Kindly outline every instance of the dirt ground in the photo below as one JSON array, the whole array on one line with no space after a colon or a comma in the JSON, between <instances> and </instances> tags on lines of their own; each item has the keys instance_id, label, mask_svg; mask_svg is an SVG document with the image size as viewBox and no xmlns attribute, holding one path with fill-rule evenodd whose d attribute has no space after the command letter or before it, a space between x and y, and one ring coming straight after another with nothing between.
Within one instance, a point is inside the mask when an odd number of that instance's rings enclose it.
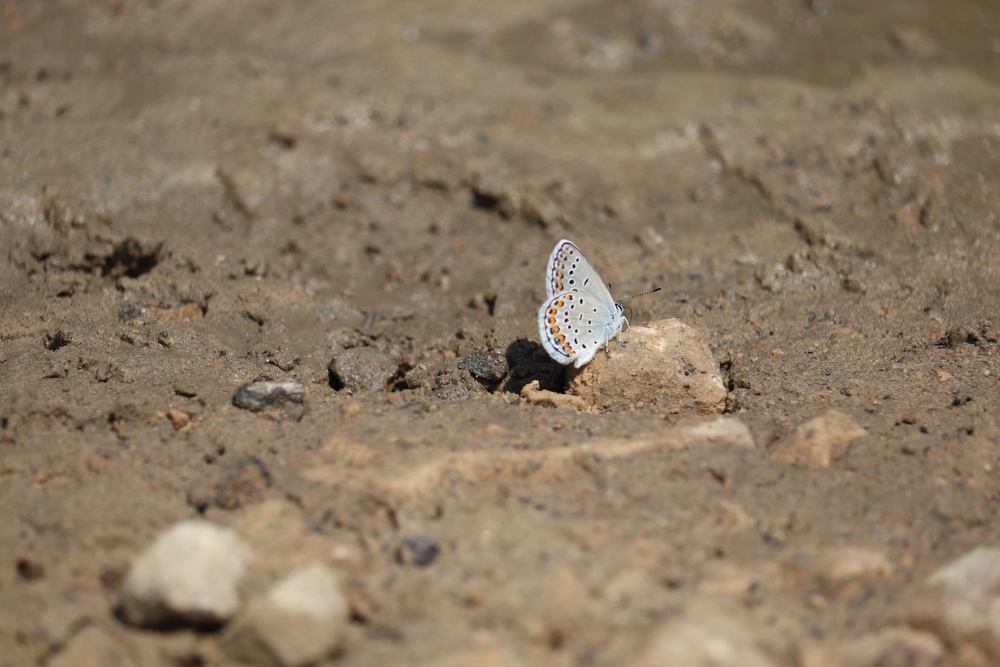
<instances>
[{"instance_id":1,"label":"dirt ground","mask_svg":"<svg viewBox=\"0 0 1000 667\"><path fill-rule=\"evenodd\" d=\"M674 621L721 613L770 665L851 664L851 643L908 628L908 604L929 574L979 545L1000 545L1000 321L1000 6L993 0L899 2L754 0L295 2L9 0L0 8L0 666L54 664L84 627L100 627L138 666L232 664L212 631L131 628L114 612L128 564L167 526L196 516L235 528L255 550L246 596L302 563L320 558L338 572L351 609L345 644L329 665L651 665L654 638ZM559 238L574 239L620 296L662 286L662 292L631 302L633 324L676 317L699 332L711 350L728 392L723 420L750 428L752 448L706 441L602 456L609 443L667 441L682 428L718 418L638 404L628 411L602 412L546 407L520 398L530 381L561 392L565 374L541 349L536 321L549 253ZM827 467L782 462L773 453L797 427L832 408L866 430ZM302 380L305 400L253 413L232 404L238 386L256 380ZM498 381L475 379L461 362L478 350L504 354L509 371ZM969 664L969 653L946 639L914 664ZM413 537L439 548L431 563L414 562Z\"/></svg>"}]
</instances>

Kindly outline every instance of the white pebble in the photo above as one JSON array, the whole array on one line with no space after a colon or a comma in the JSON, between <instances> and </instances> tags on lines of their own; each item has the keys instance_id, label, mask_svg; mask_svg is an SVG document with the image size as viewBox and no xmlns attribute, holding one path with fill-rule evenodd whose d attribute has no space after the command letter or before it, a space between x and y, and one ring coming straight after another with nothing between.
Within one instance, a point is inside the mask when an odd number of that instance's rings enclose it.
<instances>
[{"instance_id":1,"label":"white pebble","mask_svg":"<svg viewBox=\"0 0 1000 667\"><path fill-rule=\"evenodd\" d=\"M230 529L206 521L190 520L176 524L159 535L151 546L134 561L124 583L120 602L123 619L132 624L143 626L179 625L188 627L213 628L225 623L239 607L238 585L250 557L250 547Z\"/></svg>"}]
</instances>

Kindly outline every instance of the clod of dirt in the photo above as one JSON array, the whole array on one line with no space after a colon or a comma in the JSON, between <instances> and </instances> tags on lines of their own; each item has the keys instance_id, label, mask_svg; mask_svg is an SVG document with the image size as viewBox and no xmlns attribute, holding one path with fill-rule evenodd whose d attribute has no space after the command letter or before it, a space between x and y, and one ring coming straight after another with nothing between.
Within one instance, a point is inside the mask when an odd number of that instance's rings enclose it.
<instances>
[{"instance_id":1,"label":"clod of dirt","mask_svg":"<svg viewBox=\"0 0 1000 667\"><path fill-rule=\"evenodd\" d=\"M540 388L540 384L536 379L521 389L520 396L523 400L530 404L543 407L564 408L568 408L583 411L587 410L588 406L584 400L577 396L568 395L546 390Z\"/></svg>"},{"instance_id":2,"label":"clod of dirt","mask_svg":"<svg viewBox=\"0 0 1000 667\"><path fill-rule=\"evenodd\" d=\"M836 410L829 410L821 415L807 421L799 426L777 443L771 453L771 459L779 463L798 464L806 464L814 467L825 468L841 458L855 441L869 433L850 417Z\"/></svg>"},{"instance_id":3,"label":"clod of dirt","mask_svg":"<svg viewBox=\"0 0 1000 667\"><path fill-rule=\"evenodd\" d=\"M239 605L238 586L250 557L250 547L230 529L206 521L183 521L162 532L150 547L136 558L125 579L121 593L120 610L122 618L131 625L152 627L177 626L200 628L214 628L223 624L233 616Z\"/></svg>"},{"instance_id":4,"label":"clod of dirt","mask_svg":"<svg viewBox=\"0 0 1000 667\"><path fill-rule=\"evenodd\" d=\"M272 667L302 667L318 663L340 648L348 614L348 605L336 574L325 565L315 564L291 573L278 582L263 595L251 601L246 612L237 619L221 640L222 649L233 658L248 664Z\"/></svg>"},{"instance_id":5,"label":"clod of dirt","mask_svg":"<svg viewBox=\"0 0 1000 667\"><path fill-rule=\"evenodd\" d=\"M1000 609L997 604L997 591L1000 587L1000 548L978 547L957 560L935 571L921 586L919 594L911 606L909 621L915 628L933 631L949 646L967 648L986 657L982 664L996 664L1000 659Z\"/></svg>"},{"instance_id":6,"label":"clod of dirt","mask_svg":"<svg viewBox=\"0 0 1000 667\"><path fill-rule=\"evenodd\" d=\"M399 365L393 357L373 347L356 347L341 351L333 358L328 366L330 386L337 391L346 390L353 393L362 391L375 392L385 392L390 381L399 373Z\"/></svg>"},{"instance_id":7,"label":"clod of dirt","mask_svg":"<svg viewBox=\"0 0 1000 667\"><path fill-rule=\"evenodd\" d=\"M447 369L436 374L430 382L434 396L443 400L464 400L474 395L483 393L490 388L486 383L473 379L469 373L454 369Z\"/></svg>"},{"instance_id":8,"label":"clod of dirt","mask_svg":"<svg viewBox=\"0 0 1000 667\"><path fill-rule=\"evenodd\" d=\"M716 363L707 345L696 330L676 319L667 319L632 328L623 335L624 347L613 340L609 345L608 352L599 352L591 363L580 369L570 368L568 375L569 393L582 398L584 402L602 412L623 411L646 405L659 412L709 414L722 413L727 393Z\"/></svg>"},{"instance_id":9,"label":"clod of dirt","mask_svg":"<svg viewBox=\"0 0 1000 667\"><path fill-rule=\"evenodd\" d=\"M463 370L467 370L475 379L488 383L498 383L508 374L509 369L506 357L500 353L477 350L468 355L459 362L458 367Z\"/></svg>"},{"instance_id":10,"label":"clod of dirt","mask_svg":"<svg viewBox=\"0 0 1000 667\"><path fill-rule=\"evenodd\" d=\"M233 397L233 403L236 407L257 412L269 407L276 407L291 403L300 404L304 401L305 387L302 381L262 381L244 384L237 389Z\"/></svg>"}]
</instances>

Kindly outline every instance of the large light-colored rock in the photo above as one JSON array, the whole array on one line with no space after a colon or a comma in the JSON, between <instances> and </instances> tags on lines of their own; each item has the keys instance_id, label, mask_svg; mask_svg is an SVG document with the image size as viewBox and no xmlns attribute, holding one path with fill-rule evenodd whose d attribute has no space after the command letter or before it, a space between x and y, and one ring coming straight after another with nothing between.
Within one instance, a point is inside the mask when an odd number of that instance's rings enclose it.
<instances>
[{"instance_id":1,"label":"large light-colored rock","mask_svg":"<svg viewBox=\"0 0 1000 667\"><path fill-rule=\"evenodd\" d=\"M251 602L247 609L227 632L222 641L223 650L237 660L264 667L303 667L320 661L340 648L348 613L347 602L341 590L337 575L325 565L315 564L290 574L275 584L267 593Z\"/></svg>"},{"instance_id":2,"label":"large light-colored rock","mask_svg":"<svg viewBox=\"0 0 1000 667\"><path fill-rule=\"evenodd\" d=\"M176 524L159 535L151 546L134 561L126 577L121 594L120 606L123 618L131 624L143 626L179 625L188 627L213 628L225 623L236 611L239 604L238 585L251 555L250 547L230 529L206 521L190 520Z\"/></svg>"},{"instance_id":3,"label":"large light-colored rock","mask_svg":"<svg viewBox=\"0 0 1000 667\"><path fill-rule=\"evenodd\" d=\"M721 413L725 407L727 393L718 367L706 343L695 329L676 319L665 319L643 326L634 326L622 335L625 346L612 339L606 352L601 349L590 363L580 369L570 368L568 372L569 392L583 399L586 404L601 411L622 411L645 405L659 412L709 414Z\"/></svg>"},{"instance_id":4,"label":"large light-colored rock","mask_svg":"<svg viewBox=\"0 0 1000 667\"><path fill-rule=\"evenodd\" d=\"M994 664L1000 663L1000 548L978 547L957 560L937 570L922 584L910 608L910 624L917 628L934 632L947 644L954 648L984 655Z\"/></svg>"}]
</instances>

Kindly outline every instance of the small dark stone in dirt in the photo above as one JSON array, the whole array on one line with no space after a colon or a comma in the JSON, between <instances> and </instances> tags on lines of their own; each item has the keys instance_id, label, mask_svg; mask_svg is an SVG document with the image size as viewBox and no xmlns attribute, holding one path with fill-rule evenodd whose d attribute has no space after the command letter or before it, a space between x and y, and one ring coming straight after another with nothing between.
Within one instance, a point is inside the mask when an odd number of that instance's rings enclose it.
<instances>
[{"instance_id":1,"label":"small dark stone in dirt","mask_svg":"<svg viewBox=\"0 0 1000 667\"><path fill-rule=\"evenodd\" d=\"M237 407L257 412L269 407L280 406L290 402L300 404L304 401L305 384L300 381L271 381L269 382L255 382L244 384L237 389L233 397L233 404Z\"/></svg>"},{"instance_id":2,"label":"small dark stone in dirt","mask_svg":"<svg viewBox=\"0 0 1000 667\"><path fill-rule=\"evenodd\" d=\"M509 372L508 362L505 356L497 352L477 351L473 352L460 361L458 365L460 369L469 371L472 376L480 380L491 382L500 382Z\"/></svg>"},{"instance_id":3,"label":"small dark stone in dirt","mask_svg":"<svg viewBox=\"0 0 1000 667\"><path fill-rule=\"evenodd\" d=\"M439 553L440 549L437 543L433 540L424 536L415 535L405 537L403 543L406 553L403 554L403 560L417 566L422 567L428 566L435 560Z\"/></svg>"}]
</instances>

